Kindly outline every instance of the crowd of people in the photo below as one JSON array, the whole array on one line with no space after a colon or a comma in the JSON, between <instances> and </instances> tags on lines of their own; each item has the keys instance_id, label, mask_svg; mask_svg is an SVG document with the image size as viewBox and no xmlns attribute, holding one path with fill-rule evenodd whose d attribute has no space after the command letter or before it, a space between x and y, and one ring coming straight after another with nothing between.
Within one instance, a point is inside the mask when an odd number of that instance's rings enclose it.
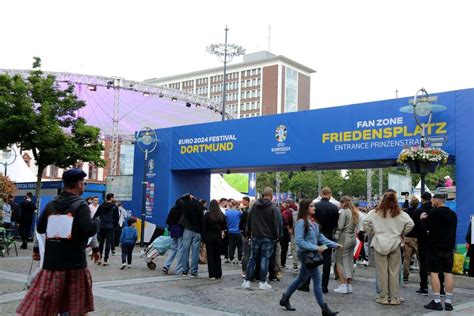
<instances>
[{"instance_id":1,"label":"crowd of people","mask_svg":"<svg viewBox=\"0 0 474 316\"><path fill-rule=\"evenodd\" d=\"M349 295L354 292L353 285L356 258L366 266L370 250L374 256L377 303L385 305L400 305L404 300L400 295L400 284L409 280L411 259L415 256L419 262L420 287L416 294L428 295L428 275L431 283L433 299L423 307L433 310L452 310L454 281L452 273L457 223L456 213L444 205L445 195L424 193L419 201L415 196L407 200L403 207L399 206L397 192L388 190L373 210L358 208L351 197L344 196L335 204L330 188L323 188L318 200L302 199L297 205L292 199L277 205L273 199L273 190L267 187L256 201L246 197L239 201L224 198L210 201L199 200L191 194L185 194L177 199L166 220L172 245L162 266L163 274L169 274L172 264L176 259L176 275L199 277L199 262L207 262L209 278L216 281L222 278L222 264L240 265L242 270L242 288L250 290L253 281L258 281L259 290L273 289L271 282L280 281L285 269L298 274L282 294L279 304L290 311L297 310L290 303L290 298L297 290L309 292L311 281L314 295L323 315L337 315L326 303L323 296L329 292L331 269L338 280L332 291L337 295ZM91 247L91 256L98 265L109 266L110 253L115 254L115 247L121 246L122 271L131 266L134 247L137 241L136 221L128 215L110 192L100 206L98 197L92 197L86 202L80 197L84 191L84 171L72 168L63 175L64 191L46 206L38 220L37 232L46 235L44 264L17 310L18 314L41 313L85 313L93 310L93 299L90 273L87 267L85 247ZM18 207L20 215L3 214L4 223L12 225L12 219L21 218L24 209L34 214L32 196L28 195ZM13 210L14 206L8 197L3 199ZM471 238L469 228L467 240ZM441 301L444 296L444 307Z\"/></svg>"}]
</instances>

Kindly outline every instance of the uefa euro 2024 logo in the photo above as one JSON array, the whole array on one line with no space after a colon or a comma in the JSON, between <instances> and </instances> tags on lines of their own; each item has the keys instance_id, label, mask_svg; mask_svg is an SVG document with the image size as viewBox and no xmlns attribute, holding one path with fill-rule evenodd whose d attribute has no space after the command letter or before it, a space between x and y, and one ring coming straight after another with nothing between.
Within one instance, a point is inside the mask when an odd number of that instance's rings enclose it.
<instances>
[{"instance_id":1,"label":"uefa euro 2024 logo","mask_svg":"<svg viewBox=\"0 0 474 316\"><path fill-rule=\"evenodd\" d=\"M275 137L277 141L277 142L281 143L285 141L287 136L287 129L285 125L278 125L275 131Z\"/></svg>"},{"instance_id":2,"label":"uefa euro 2024 logo","mask_svg":"<svg viewBox=\"0 0 474 316\"><path fill-rule=\"evenodd\" d=\"M285 144L285 142L287 138L287 127L284 125L278 125L275 130L275 138L277 142L277 146L273 148L271 148L271 152L275 154L285 154L292 149L291 148L291 147Z\"/></svg>"}]
</instances>

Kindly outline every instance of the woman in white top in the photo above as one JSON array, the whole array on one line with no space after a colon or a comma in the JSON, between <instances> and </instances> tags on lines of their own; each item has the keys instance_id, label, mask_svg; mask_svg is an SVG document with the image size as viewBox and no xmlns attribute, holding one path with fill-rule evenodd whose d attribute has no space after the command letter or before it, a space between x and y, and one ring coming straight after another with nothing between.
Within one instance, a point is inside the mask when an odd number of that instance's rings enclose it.
<instances>
[{"instance_id":1,"label":"woman in white top","mask_svg":"<svg viewBox=\"0 0 474 316\"><path fill-rule=\"evenodd\" d=\"M367 234L373 235L371 245L374 249L377 277L381 290L375 302L386 305L400 305L399 294L399 283L401 260L401 249L400 251L401 238L413 229L414 224L409 215L405 212L401 212L397 199L396 193L388 192L384 194L381 204L376 209L371 211L364 219L362 224Z\"/></svg>"},{"instance_id":2,"label":"woman in white top","mask_svg":"<svg viewBox=\"0 0 474 316\"><path fill-rule=\"evenodd\" d=\"M2 194L1 197L3 201L2 211L3 223L4 227L8 230L11 226L11 215L12 213L11 206L8 202L7 196L6 194Z\"/></svg>"},{"instance_id":3,"label":"woman in white top","mask_svg":"<svg viewBox=\"0 0 474 316\"><path fill-rule=\"evenodd\" d=\"M343 196L340 201L341 205L341 210L339 211L338 228L336 234L337 243L343 245L343 249L338 249L336 252L336 266L338 275L339 275L341 284L338 288L334 289L334 292L342 294L352 293L353 252L356 245L356 230L358 230L360 221L358 209L354 205L351 198L347 196Z\"/></svg>"}]
</instances>

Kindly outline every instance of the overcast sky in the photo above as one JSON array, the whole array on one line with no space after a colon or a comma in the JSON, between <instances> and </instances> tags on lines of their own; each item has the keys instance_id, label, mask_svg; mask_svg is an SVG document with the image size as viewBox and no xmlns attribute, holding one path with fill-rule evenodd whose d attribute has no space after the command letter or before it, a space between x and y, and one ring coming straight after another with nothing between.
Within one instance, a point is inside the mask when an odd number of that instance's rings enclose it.
<instances>
[{"instance_id":1,"label":"overcast sky","mask_svg":"<svg viewBox=\"0 0 474 316\"><path fill-rule=\"evenodd\" d=\"M407 1L401 0L379 1L246 1L178 1L100 1L96 0L78 1L17 1L0 1L0 28L2 32L0 44L0 68L31 68L32 56L41 56L45 70L123 77L138 80L172 75L221 65L217 58L206 53L206 45L224 41L224 26L229 25L229 42L242 45L248 53L268 49L268 26L271 25L270 51L290 58L316 70L312 76L311 107L315 108L393 98L397 88L400 96L412 96L422 86L430 93L474 87L474 1Z\"/></svg>"}]
</instances>

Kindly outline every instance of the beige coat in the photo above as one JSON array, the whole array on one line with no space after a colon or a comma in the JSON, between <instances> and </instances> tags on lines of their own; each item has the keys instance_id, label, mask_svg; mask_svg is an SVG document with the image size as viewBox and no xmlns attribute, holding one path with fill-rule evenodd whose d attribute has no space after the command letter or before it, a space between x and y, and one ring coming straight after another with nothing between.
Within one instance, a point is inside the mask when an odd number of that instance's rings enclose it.
<instances>
[{"instance_id":1,"label":"beige coat","mask_svg":"<svg viewBox=\"0 0 474 316\"><path fill-rule=\"evenodd\" d=\"M366 233L373 236L371 245L380 255L387 255L400 246L401 241L401 237L405 235L412 230L414 226L414 222L407 213L402 211L398 216L392 218L389 214L384 218L373 210L368 213L368 215L362 220L362 225Z\"/></svg>"}]
</instances>

